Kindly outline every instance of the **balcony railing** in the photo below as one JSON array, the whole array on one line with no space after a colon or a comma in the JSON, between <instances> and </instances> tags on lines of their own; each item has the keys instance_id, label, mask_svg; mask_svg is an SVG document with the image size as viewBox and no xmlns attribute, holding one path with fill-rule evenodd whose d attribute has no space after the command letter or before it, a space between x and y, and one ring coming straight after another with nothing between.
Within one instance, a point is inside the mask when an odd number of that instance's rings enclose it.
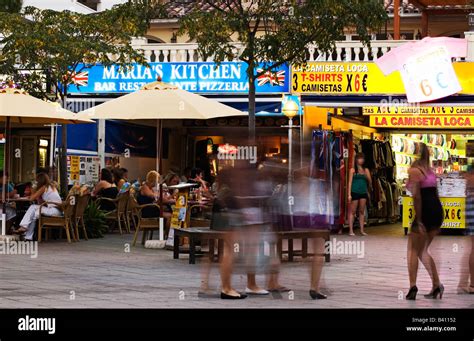
<instances>
[{"instance_id":1,"label":"balcony railing","mask_svg":"<svg viewBox=\"0 0 474 341\"><path fill-rule=\"evenodd\" d=\"M407 43L407 41L400 41L389 40L385 41L373 41L370 49L359 41L341 41L336 43L336 47L332 53L324 53L318 50L316 45L309 45L307 51L308 61L371 61L383 55L392 49ZM204 61L198 53L198 44L194 43L178 43L174 44L158 43L150 44L137 39L133 45L138 49L143 50L145 56L149 62L193 62ZM242 49L242 45L236 42L235 47L236 52ZM206 61L213 61L211 57Z\"/></svg>"}]
</instances>

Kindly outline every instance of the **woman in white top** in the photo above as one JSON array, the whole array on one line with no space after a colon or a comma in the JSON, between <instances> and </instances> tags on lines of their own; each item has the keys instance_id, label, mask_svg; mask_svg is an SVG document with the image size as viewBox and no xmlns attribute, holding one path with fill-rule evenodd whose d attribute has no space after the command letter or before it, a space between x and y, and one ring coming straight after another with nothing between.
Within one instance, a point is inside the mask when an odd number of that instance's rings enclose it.
<instances>
[{"instance_id":1,"label":"woman in white top","mask_svg":"<svg viewBox=\"0 0 474 341\"><path fill-rule=\"evenodd\" d=\"M37 174L37 190L29 197L32 201L37 200L38 204L34 204L29 207L23 218L17 231L18 233L22 233L26 232L25 239L29 241L33 240L36 222L39 218L39 209L41 204L45 202L61 204L62 202L61 198L56 188L51 183L48 175L44 173ZM41 209L41 214L48 216L61 216L62 212L53 204L49 204Z\"/></svg>"}]
</instances>

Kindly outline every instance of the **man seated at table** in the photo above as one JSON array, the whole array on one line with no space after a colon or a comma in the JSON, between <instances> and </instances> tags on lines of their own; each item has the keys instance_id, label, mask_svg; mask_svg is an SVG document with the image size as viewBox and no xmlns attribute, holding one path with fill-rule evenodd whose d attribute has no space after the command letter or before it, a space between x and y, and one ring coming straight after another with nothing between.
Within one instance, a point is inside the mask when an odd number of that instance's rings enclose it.
<instances>
[{"instance_id":1,"label":"man seated at table","mask_svg":"<svg viewBox=\"0 0 474 341\"><path fill-rule=\"evenodd\" d=\"M204 174L202 169L198 168L193 168L191 171L191 176L187 183L196 184L196 187L198 187L200 195L205 198L210 199L214 198L210 190L210 187L208 182L204 180Z\"/></svg>"},{"instance_id":2,"label":"man seated at table","mask_svg":"<svg viewBox=\"0 0 474 341\"><path fill-rule=\"evenodd\" d=\"M1 171L0 172L0 194L2 193L3 189L3 185L4 175L6 179L6 193L7 193L6 197L9 198L13 198L16 196L17 192L14 188L14 186L9 180L9 176L8 172L4 172L3 170Z\"/></svg>"}]
</instances>

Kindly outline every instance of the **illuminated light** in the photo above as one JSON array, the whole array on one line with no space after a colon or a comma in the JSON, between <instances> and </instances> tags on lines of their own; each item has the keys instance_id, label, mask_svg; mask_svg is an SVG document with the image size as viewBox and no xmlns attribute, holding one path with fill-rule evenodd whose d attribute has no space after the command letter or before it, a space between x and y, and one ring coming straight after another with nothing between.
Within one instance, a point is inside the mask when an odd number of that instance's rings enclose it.
<instances>
[{"instance_id":1,"label":"illuminated light","mask_svg":"<svg viewBox=\"0 0 474 341\"><path fill-rule=\"evenodd\" d=\"M283 106L282 111L285 116L289 118L292 118L297 115L299 111L299 107L297 103L294 101L290 99L288 100L287 100Z\"/></svg>"}]
</instances>

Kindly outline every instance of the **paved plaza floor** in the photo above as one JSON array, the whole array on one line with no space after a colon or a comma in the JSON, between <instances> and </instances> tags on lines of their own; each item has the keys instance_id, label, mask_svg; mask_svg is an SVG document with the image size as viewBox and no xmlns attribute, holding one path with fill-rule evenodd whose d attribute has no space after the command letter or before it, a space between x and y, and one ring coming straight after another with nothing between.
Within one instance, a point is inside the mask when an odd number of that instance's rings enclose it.
<instances>
[{"instance_id":1,"label":"paved plaza floor","mask_svg":"<svg viewBox=\"0 0 474 341\"><path fill-rule=\"evenodd\" d=\"M40 244L38 257L34 259L25 255L0 255L0 308L474 308L474 295L458 294L457 288L461 274L467 267L462 258L470 244L468 237L448 235L439 236L432 245L432 253L439 265L441 278L446 288L443 300L427 300L421 295L429 291L431 284L425 269L420 265L419 285L419 298L415 301L407 301L403 299L408 287L408 279L406 265L406 247L407 239L398 225L367 227L368 237L331 235L338 241L364 241L364 257L344 254L333 254L330 263L325 263L323 272L322 291L329 295L327 300L312 301L308 294L310 261L297 258L293 263L283 262L281 268L281 283L294 291L288 294L253 297L238 301L229 301L216 298L198 298L202 267L199 260L196 265L188 265L187 254L175 261L171 251L144 248L140 245L127 250L133 235L108 234L105 238L67 244L64 240L51 241ZM238 290L245 290L246 277L240 273L233 276L233 283ZM218 292L219 280L217 266L211 272L211 284ZM263 285L264 277L258 276L258 282Z\"/></svg>"}]
</instances>

